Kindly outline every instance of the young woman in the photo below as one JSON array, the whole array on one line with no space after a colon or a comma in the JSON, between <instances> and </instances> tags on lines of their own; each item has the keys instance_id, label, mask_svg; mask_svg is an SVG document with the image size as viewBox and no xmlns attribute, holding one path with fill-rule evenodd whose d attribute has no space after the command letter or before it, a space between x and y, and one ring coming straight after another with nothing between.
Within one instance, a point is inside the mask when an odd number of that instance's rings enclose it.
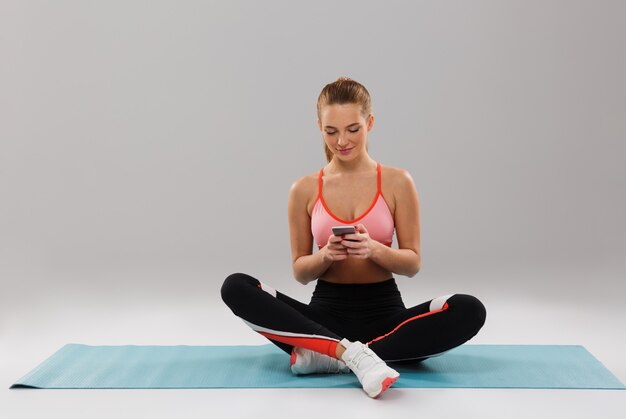
<instances>
[{"instance_id":1,"label":"young woman","mask_svg":"<svg viewBox=\"0 0 626 419\"><path fill-rule=\"evenodd\" d=\"M421 360L441 354L468 341L482 328L486 317L485 307L477 298L466 294L445 295L409 308L405 307L393 274L412 277L418 273L421 263L418 195L411 176L406 170L382 165L368 156L367 135L374 123L369 92L362 84L344 76L322 88L317 104L318 125L322 134L328 164L318 172L304 176L293 183L288 195L288 210L294 278L303 284L318 280L309 305L293 299L244 272L228 275L221 288L222 298L232 311L254 330L267 338L290 355L291 370L295 374L354 372L368 396L376 398L397 380L400 375L384 361ZM337 236L330 229L334 226L356 226L356 233ZM398 245L397 249L391 248L394 228ZM313 239L319 250L312 254Z\"/></svg>"}]
</instances>

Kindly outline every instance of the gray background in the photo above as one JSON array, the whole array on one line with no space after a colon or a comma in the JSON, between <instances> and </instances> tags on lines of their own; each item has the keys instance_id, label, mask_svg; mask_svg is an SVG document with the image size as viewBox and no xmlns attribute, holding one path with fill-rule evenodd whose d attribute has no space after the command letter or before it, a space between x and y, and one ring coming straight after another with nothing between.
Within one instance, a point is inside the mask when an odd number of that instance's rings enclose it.
<instances>
[{"instance_id":1,"label":"gray background","mask_svg":"<svg viewBox=\"0 0 626 419\"><path fill-rule=\"evenodd\" d=\"M509 343L585 344L625 382L626 368L619 345L626 342L622 329L626 221L626 53L626 3L619 1L393 1L389 2L189 1L3 1L0 5L0 337L5 388L65 343L120 344L266 344L231 313L218 296L222 280L232 272L246 272L305 302L314 285L302 286L292 279L286 196L293 181L326 165L321 135L316 124L316 99L322 87L342 74L362 82L372 95L375 124L369 135L369 153L374 160L410 171L420 196L422 269L414 278L396 276L408 306L454 291L475 294L487 305L488 321L474 342ZM11 396L9 405L23 410L21 396Z\"/></svg>"}]
</instances>

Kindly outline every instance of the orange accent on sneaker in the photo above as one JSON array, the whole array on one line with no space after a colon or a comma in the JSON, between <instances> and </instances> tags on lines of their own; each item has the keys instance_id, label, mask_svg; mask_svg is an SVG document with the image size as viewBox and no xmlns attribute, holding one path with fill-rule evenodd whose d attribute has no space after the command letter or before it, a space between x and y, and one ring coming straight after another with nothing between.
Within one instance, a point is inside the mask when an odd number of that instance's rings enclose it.
<instances>
[{"instance_id":1,"label":"orange accent on sneaker","mask_svg":"<svg viewBox=\"0 0 626 419\"><path fill-rule=\"evenodd\" d=\"M381 391L373 398L377 398L379 396L396 382L399 377L388 377L383 380Z\"/></svg>"},{"instance_id":2,"label":"orange accent on sneaker","mask_svg":"<svg viewBox=\"0 0 626 419\"><path fill-rule=\"evenodd\" d=\"M295 346L294 346L291 353L290 362L290 366L295 364L297 357L297 356L295 352Z\"/></svg>"}]
</instances>

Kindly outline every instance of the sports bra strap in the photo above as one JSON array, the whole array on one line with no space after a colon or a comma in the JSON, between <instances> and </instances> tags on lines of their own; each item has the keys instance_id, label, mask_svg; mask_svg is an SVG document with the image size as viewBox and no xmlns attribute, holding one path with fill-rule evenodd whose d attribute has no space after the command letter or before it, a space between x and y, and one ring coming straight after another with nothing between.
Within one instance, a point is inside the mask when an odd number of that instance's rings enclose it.
<instances>
[{"instance_id":1,"label":"sports bra strap","mask_svg":"<svg viewBox=\"0 0 626 419\"><path fill-rule=\"evenodd\" d=\"M380 194L381 192L381 168L380 163L377 162L377 194Z\"/></svg>"},{"instance_id":2,"label":"sports bra strap","mask_svg":"<svg viewBox=\"0 0 626 419\"><path fill-rule=\"evenodd\" d=\"M322 191L322 180L323 166L319 173L318 178L318 195L321 195Z\"/></svg>"}]
</instances>

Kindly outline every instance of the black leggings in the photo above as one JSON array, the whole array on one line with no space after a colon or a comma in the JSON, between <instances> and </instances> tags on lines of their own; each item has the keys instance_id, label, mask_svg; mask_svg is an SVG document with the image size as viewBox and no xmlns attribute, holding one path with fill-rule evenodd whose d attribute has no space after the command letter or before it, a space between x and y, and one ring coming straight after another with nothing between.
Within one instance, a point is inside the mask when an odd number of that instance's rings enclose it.
<instances>
[{"instance_id":1,"label":"black leggings","mask_svg":"<svg viewBox=\"0 0 626 419\"><path fill-rule=\"evenodd\" d=\"M303 347L335 357L336 346L342 338L365 343L384 361L421 360L438 355L462 344L475 336L485 323L486 313L484 305L475 297L465 294L454 294L440 297L406 309L393 277L381 282L366 284L338 284L318 279L311 300L308 305L291 298L268 285L245 273L233 273L226 278L221 288L222 298L231 310L254 330L266 337L290 355L294 346Z\"/></svg>"}]
</instances>

